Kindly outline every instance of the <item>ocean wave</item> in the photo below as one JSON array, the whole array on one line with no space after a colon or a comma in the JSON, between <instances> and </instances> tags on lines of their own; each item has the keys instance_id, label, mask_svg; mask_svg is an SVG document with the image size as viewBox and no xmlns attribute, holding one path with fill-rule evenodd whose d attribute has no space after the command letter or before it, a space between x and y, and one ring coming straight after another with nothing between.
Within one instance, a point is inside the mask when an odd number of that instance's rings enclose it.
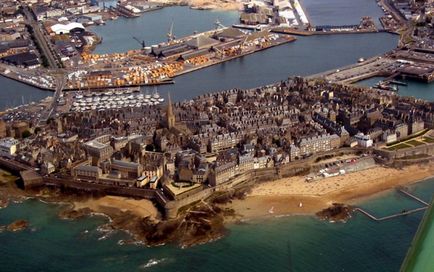
<instances>
[{"instance_id":1,"label":"ocean wave","mask_svg":"<svg viewBox=\"0 0 434 272\"><path fill-rule=\"evenodd\" d=\"M110 225L107 224L103 225L102 225L96 228L98 232L103 234L102 236L98 238L99 241L104 240L105 240L113 235L117 230L113 229Z\"/></svg>"},{"instance_id":2,"label":"ocean wave","mask_svg":"<svg viewBox=\"0 0 434 272\"><path fill-rule=\"evenodd\" d=\"M113 221L111 217L108 215L103 213L97 212L92 212L91 211L90 216L98 216L107 218L110 223Z\"/></svg>"},{"instance_id":3,"label":"ocean wave","mask_svg":"<svg viewBox=\"0 0 434 272\"><path fill-rule=\"evenodd\" d=\"M159 259L155 259L153 258L151 259L147 262L147 263L140 266L140 268L144 269L149 268L153 266L157 265L167 260L166 258Z\"/></svg>"}]
</instances>

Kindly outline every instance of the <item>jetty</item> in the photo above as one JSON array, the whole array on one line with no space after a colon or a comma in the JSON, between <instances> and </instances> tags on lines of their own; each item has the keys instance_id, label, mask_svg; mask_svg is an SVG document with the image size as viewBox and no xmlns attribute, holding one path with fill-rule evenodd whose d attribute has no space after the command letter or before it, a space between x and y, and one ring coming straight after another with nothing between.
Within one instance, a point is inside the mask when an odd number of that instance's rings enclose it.
<instances>
[{"instance_id":1,"label":"jetty","mask_svg":"<svg viewBox=\"0 0 434 272\"><path fill-rule=\"evenodd\" d=\"M388 220L402 216L408 215L411 214L428 209L429 203L412 194L402 187L398 187L397 191L414 200L425 206L422 207L409 210L403 210L402 212L382 217L377 217L364 209L359 207L355 208L354 211L357 211L366 216L371 220L379 222Z\"/></svg>"}]
</instances>

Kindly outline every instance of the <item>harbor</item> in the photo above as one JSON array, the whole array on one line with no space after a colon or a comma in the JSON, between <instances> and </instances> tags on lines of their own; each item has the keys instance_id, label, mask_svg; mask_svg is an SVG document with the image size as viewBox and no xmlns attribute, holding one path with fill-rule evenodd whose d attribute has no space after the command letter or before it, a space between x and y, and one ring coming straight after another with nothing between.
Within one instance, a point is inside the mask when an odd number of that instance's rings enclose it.
<instances>
[{"instance_id":1,"label":"harbor","mask_svg":"<svg viewBox=\"0 0 434 272\"><path fill-rule=\"evenodd\" d=\"M156 106L164 102L165 99L161 97L156 91L152 94L141 94L138 88L132 89L93 92L83 92L79 91L73 92L69 92L61 98L63 104L67 107L66 111L77 112L96 110L103 111L109 109L114 109L129 108L147 106Z\"/></svg>"},{"instance_id":2,"label":"harbor","mask_svg":"<svg viewBox=\"0 0 434 272\"><path fill-rule=\"evenodd\" d=\"M277 46L296 41L296 38L288 33L297 35L350 34L365 34L378 31L373 18L368 16L362 17L359 24L329 25L310 26L308 16L298 1L289 1L287 5L269 6L245 5L240 17L241 24L233 24L233 27L227 27L217 19L215 23L215 29L179 38L175 36L177 26L172 21L167 34L167 42L162 42L149 46L148 41L140 38L132 37L141 47L126 52L98 54L85 45L79 56L72 57L69 61L62 63L65 67L63 72L67 78L64 90L96 89L107 88L148 86L174 83L173 78L195 71L262 51ZM8 77L42 89L53 90L53 74L49 71L42 76L36 72L28 70L13 71L13 69L4 69L2 74ZM144 5L139 1L130 6L118 3L115 7L110 5L109 10L127 10L134 13L134 17L141 17L144 12L148 11L159 12L164 5ZM255 22L260 16L264 16L270 20ZM269 12L273 7L280 11L275 15ZM279 23L278 28L274 28L276 19ZM110 64L112 60L116 60L116 65Z\"/></svg>"}]
</instances>

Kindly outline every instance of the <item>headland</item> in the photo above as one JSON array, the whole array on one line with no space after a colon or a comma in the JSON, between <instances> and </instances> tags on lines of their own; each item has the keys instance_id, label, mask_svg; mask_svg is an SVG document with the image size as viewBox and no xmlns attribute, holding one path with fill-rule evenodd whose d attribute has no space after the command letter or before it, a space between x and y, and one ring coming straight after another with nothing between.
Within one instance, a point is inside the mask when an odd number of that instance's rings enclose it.
<instances>
[{"instance_id":1,"label":"headland","mask_svg":"<svg viewBox=\"0 0 434 272\"><path fill-rule=\"evenodd\" d=\"M48 19L48 11L40 13L40 6L23 5L9 16L21 17L26 22L21 34L30 37L41 57L26 62L2 64L2 71L7 76L43 88L55 90L54 96L39 103L8 110L1 116L0 125L1 166L20 176L19 189L11 182L2 188L3 196L30 196L50 201L73 203L60 216L67 219L77 218L97 212L109 215L112 220L108 227L129 231L135 239L153 245L171 242L189 246L217 239L225 233L224 223L230 220L239 220L240 216L253 217L269 214L314 213L336 203L351 203L355 199L432 176L432 161L434 154L434 125L431 102L399 96L388 87L371 89L349 85L359 80L378 75L387 76L391 82L396 77L413 77L428 82L433 79L431 39L423 33L430 27L422 22L416 29L405 16L385 2L380 2L388 12L388 31L397 32L396 27L403 28L399 48L382 56L366 60L361 59L359 64L305 78L293 77L265 86L248 89L234 89L203 95L189 101L174 103L156 93L139 94L137 86L171 83L173 77L295 40L289 33L303 35L319 35L378 32L371 19L363 17L359 25L341 26L311 26L298 1L290 1L283 6L263 7L246 4L238 25L227 27L216 21L216 29L177 39L170 25L167 41L150 47L135 37L143 48L129 52L103 55L92 54L93 45L101 41L77 21L58 24L61 14ZM143 13L143 8L118 5L117 10L125 8L124 13ZM425 15L426 7L416 6L414 15ZM88 15L82 22L101 21L101 17ZM270 8L282 11L279 15L269 14ZM72 45L62 47L65 38ZM17 51L8 49L7 54L15 55ZM246 198L229 204L233 198Z\"/></svg>"}]
</instances>

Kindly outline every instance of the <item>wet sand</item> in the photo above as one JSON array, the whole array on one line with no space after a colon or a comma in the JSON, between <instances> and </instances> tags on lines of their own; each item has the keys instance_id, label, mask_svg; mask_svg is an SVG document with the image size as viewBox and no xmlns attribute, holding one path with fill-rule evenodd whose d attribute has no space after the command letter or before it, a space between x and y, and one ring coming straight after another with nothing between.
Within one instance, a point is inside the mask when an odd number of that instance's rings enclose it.
<instances>
[{"instance_id":1,"label":"wet sand","mask_svg":"<svg viewBox=\"0 0 434 272\"><path fill-rule=\"evenodd\" d=\"M159 218L159 213L157 209L151 201L143 199L137 200L130 198L121 197L115 196L106 196L99 198L90 198L83 201L77 201L73 202L74 209L77 210L81 209L88 208L97 213L102 213L110 215L117 212L115 211L127 212L127 211L139 217L150 217L154 219Z\"/></svg>"},{"instance_id":2,"label":"wet sand","mask_svg":"<svg viewBox=\"0 0 434 272\"><path fill-rule=\"evenodd\" d=\"M305 181L305 177L294 177L282 179L276 181L263 183L255 186L245 199L241 200L235 200L227 206L234 209L236 213L245 218L255 218L269 216L292 214L313 214L328 207L333 203L355 204L363 198L369 197L377 193L397 187L412 184L428 178L434 176L434 164L427 165L415 165L404 168L400 170L391 168L377 167L358 172L320 180L309 183Z\"/></svg>"}]
</instances>

